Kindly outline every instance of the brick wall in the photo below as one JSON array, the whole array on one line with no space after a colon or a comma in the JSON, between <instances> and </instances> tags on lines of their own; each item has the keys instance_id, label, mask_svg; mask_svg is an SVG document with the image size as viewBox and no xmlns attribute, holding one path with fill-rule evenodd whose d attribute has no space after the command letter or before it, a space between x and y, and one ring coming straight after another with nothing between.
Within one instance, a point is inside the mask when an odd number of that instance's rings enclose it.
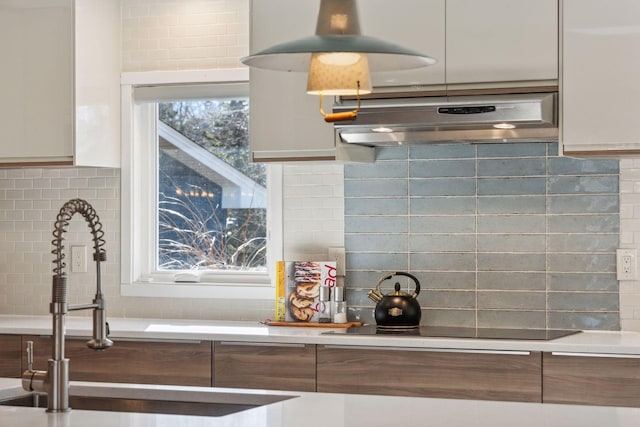
<instances>
[{"instance_id":1,"label":"brick wall","mask_svg":"<svg viewBox=\"0 0 640 427\"><path fill-rule=\"evenodd\" d=\"M328 247L344 247L343 165L328 163L326 164L296 165L285 165L283 181L284 239L284 258L288 260L326 259Z\"/></svg>"},{"instance_id":2,"label":"brick wall","mask_svg":"<svg viewBox=\"0 0 640 427\"><path fill-rule=\"evenodd\" d=\"M122 5L123 46L122 67L123 72L144 71L166 71L227 68L236 68L240 66L239 58L248 55L249 2L245 0L123 0Z\"/></svg>"}]
</instances>

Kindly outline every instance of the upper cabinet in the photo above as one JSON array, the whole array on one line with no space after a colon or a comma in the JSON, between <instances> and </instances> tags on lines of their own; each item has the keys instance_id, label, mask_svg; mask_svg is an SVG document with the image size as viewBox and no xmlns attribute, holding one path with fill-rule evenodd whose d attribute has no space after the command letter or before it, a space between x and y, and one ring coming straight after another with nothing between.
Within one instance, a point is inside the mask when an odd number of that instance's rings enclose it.
<instances>
[{"instance_id":1,"label":"upper cabinet","mask_svg":"<svg viewBox=\"0 0 640 427\"><path fill-rule=\"evenodd\" d=\"M557 84L558 74L558 0L446 0L446 84L477 83L496 83L506 86L537 85L546 83Z\"/></svg>"},{"instance_id":2,"label":"upper cabinet","mask_svg":"<svg viewBox=\"0 0 640 427\"><path fill-rule=\"evenodd\" d=\"M558 0L402 0L395 2L384 0L359 0L358 7L362 34L377 37L437 58L438 62L432 66L414 70L372 73L374 92L438 91L532 86L557 85L558 19ZM319 112L319 98L306 94L307 73L290 73L250 69L251 118L250 137L254 161L321 160L347 160L370 161L373 156L372 149L345 145L335 138L333 126L324 122ZM251 53L273 45L314 34L320 0L252 0L251 11ZM322 108L330 112L332 98L327 97Z\"/></svg>"},{"instance_id":3,"label":"upper cabinet","mask_svg":"<svg viewBox=\"0 0 640 427\"><path fill-rule=\"evenodd\" d=\"M640 75L640 32L637 27L640 14L640 3L636 0L619 0L613 4L605 0L564 0L562 6L561 136L561 142L564 154L570 156L619 156L640 154L640 105L637 101L640 97L640 85L637 80Z\"/></svg>"},{"instance_id":4,"label":"upper cabinet","mask_svg":"<svg viewBox=\"0 0 640 427\"><path fill-rule=\"evenodd\" d=\"M446 20L445 0L401 0L394 2L386 0L358 0L358 10L362 35L371 36L409 48L423 54L429 55L437 60L436 64L418 69L383 72L376 72L371 75L374 92L389 90L394 90L393 87L406 87L417 91L427 86L430 90L444 89L446 80L445 75L445 40Z\"/></svg>"},{"instance_id":5,"label":"upper cabinet","mask_svg":"<svg viewBox=\"0 0 640 427\"><path fill-rule=\"evenodd\" d=\"M372 77L374 86L380 91L388 91L396 87L405 87L410 90L424 90L511 87L557 85L558 73L558 0L403 0L392 3L386 0L365 0L359 2L359 11L363 35L375 36L408 47L437 59L439 63L422 69L379 73L374 73Z\"/></svg>"},{"instance_id":6,"label":"upper cabinet","mask_svg":"<svg viewBox=\"0 0 640 427\"><path fill-rule=\"evenodd\" d=\"M253 160L259 162L300 161L311 160L373 161L373 148L350 146L335 140L333 125L325 122L320 113L319 97L306 94L307 73L291 73L251 68L250 73L250 98L251 108L250 131L250 141ZM314 34L319 6L319 1L281 0L251 0L251 39L250 48L252 53L276 44ZM333 97L324 97L324 110L331 112Z\"/></svg>"},{"instance_id":7,"label":"upper cabinet","mask_svg":"<svg viewBox=\"0 0 640 427\"><path fill-rule=\"evenodd\" d=\"M0 140L0 166L49 165L69 165L119 167L120 113L119 83L120 73L120 2L110 0L26 0L20 1L0 0L0 48L5 66L0 70L0 126L2 133Z\"/></svg>"}]
</instances>

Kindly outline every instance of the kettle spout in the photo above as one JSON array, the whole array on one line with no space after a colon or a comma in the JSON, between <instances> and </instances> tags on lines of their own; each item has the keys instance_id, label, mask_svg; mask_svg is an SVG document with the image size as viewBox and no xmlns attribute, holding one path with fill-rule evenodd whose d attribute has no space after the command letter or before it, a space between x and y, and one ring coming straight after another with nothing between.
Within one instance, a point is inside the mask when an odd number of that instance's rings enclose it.
<instances>
[{"instance_id":1,"label":"kettle spout","mask_svg":"<svg viewBox=\"0 0 640 427\"><path fill-rule=\"evenodd\" d=\"M369 290L367 294L369 298L370 299L374 302L376 302L376 303L382 300L383 296L383 295L380 291L376 290Z\"/></svg>"}]
</instances>

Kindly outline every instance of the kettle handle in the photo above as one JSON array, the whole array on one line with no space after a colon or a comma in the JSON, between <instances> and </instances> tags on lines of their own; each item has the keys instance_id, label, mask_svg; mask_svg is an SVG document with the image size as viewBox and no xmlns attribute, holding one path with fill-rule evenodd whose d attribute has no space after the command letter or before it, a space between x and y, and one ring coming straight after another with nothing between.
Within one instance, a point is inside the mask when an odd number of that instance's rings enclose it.
<instances>
[{"instance_id":1,"label":"kettle handle","mask_svg":"<svg viewBox=\"0 0 640 427\"><path fill-rule=\"evenodd\" d=\"M394 272L382 277L378 282L376 288L377 292L381 294L381 286L382 282L395 276L404 276L408 277L414 281L415 285L415 290L413 294L412 293L412 298L416 298L420 291L420 284L418 278L413 275L409 273L405 272Z\"/></svg>"}]
</instances>

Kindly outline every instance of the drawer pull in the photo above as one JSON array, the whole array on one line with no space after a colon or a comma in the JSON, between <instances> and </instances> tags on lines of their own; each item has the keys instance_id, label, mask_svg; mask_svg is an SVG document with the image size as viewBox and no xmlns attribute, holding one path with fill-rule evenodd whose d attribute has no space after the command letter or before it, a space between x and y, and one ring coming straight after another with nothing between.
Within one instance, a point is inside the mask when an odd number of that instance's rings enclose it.
<instances>
[{"instance_id":1,"label":"drawer pull","mask_svg":"<svg viewBox=\"0 0 640 427\"><path fill-rule=\"evenodd\" d=\"M307 344L293 343L288 343L256 342L246 342L224 341L216 341L213 345L231 345L238 346L271 347L276 347L299 348L305 348Z\"/></svg>"},{"instance_id":2,"label":"drawer pull","mask_svg":"<svg viewBox=\"0 0 640 427\"><path fill-rule=\"evenodd\" d=\"M468 349L431 348L400 347L386 347L364 346L331 345L324 345L325 348L332 349L344 349L367 350L378 350L385 351L389 350L396 351L416 351L429 352L452 353L480 354L503 355L520 355L527 356L531 355L531 351L501 350Z\"/></svg>"},{"instance_id":3,"label":"drawer pull","mask_svg":"<svg viewBox=\"0 0 640 427\"><path fill-rule=\"evenodd\" d=\"M116 338L120 342L130 342L143 344L146 343L158 343L181 344L205 344L210 341L197 340L177 339L152 339L146 338L142 339L134 338ZM74 339L82 339L78 337L74 337Z\"/></svg>"},{"instance_id":4,"label":"drawer pull","mask_svg":"<svg viewBox=\"0 0 640 427\"><path fill-rule=\"evenodd\" d=\"M639 359L640 359L640 355L636 354L630 354L608 353L588 353L566 352L551 352L552 357L553 356L581 357L611 358Z\"/></svg>"}]
</instances>

